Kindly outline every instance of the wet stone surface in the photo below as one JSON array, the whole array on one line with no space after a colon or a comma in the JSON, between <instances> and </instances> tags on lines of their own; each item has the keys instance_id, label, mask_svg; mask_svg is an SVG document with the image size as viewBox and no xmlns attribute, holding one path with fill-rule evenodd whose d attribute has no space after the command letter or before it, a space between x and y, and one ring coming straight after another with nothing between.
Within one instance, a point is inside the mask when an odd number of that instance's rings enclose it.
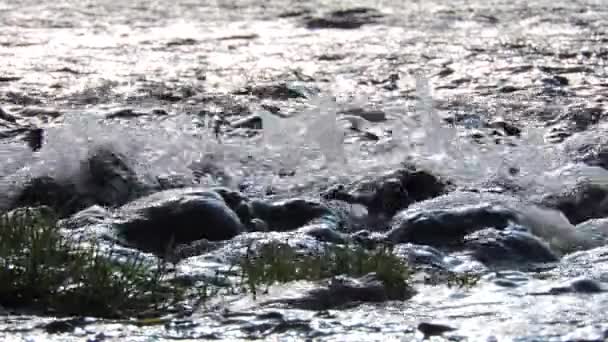
<instances>
[{"instance_id":1,"label":"wet stone surface","mask_svg":"<svg viewBox=\"0 0 608 342\"><path fill-rule=\"evenodd\" d=\"M454 341L602 341L608 338L608 227L606 127L607 107L608 9L603 1L425 1L252 1L74 1L0 1L0 213L25 206L48 205L60 214L62 232L76 241L93 239L126 258L143 251L147 262L158 262L169 240L175 244L174 279L198 290L201 283L217 282L228 289L233 278L217 279L218 274L231 274L234 261L271 243L286 243L300 255L314 255L328 245L387 246L414 270L409 291L391 291L375 274L274 284L254 297L230 292L201 304L196 300L186 300L164 317L152 322L37 316L0 305L0 340L31 341L128 341L273 339L338 341L349 340L384 341L388 339ZM432 283L426 274L472 274L481 279L472 286L458 287Z\"/></svg>"}]
</instances>

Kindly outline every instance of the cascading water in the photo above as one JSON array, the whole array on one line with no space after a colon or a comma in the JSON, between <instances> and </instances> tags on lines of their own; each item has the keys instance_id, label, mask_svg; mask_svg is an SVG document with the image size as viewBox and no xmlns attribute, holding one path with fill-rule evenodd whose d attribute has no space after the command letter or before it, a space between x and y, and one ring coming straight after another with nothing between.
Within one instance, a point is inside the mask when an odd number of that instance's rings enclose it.
<instances>
[{"instance_id":1,"label":"cascading water","mask_svg":"<svg viewBox=\"0 0 608 342\"><path fill-rule=\"evenodd\" d=\"M523 130L515 145L482 145L462 136L462 131L468 128L445 124L434 109L430 84L423 76L416 79L416 108L414 113L406 111L388 111L391 116L386 126L393 132L391 137L381 139L375 146L365 149L356 143L345 143L345 130L341 127L337 103L330 97L312 98L311 109L289 118L281 118L264 111L260 111L263 123L263 135L248 141L228 138L221 142L216 140L206 121L204 130L197 128L191 117L180 115L171 116L159 122L115 122L97 119L94 114L66 115L63 124L45 129L45 144L37 154L16 143L3 144L0 148L0 155L4 162L1 169L2 188L6 190L33 177L48 176L77 184L83 162L92 148L101 145L108 145L128 158L133 168L143 179L174 174L191 177L190 164L212 155L213 161L226 169L240 182L247 182L260 186L272 186L285 190L312 187L316 184L369 177L396 167L406 159L452 180L466 184L474 184L498 177L511 177L522 187L539 187L545 190L557 190L566 182L573 182L582 176L594 178L597 182L606 183L606 172L597 170L592 174L583 175L557 171L567 166L569 162L555 147L544 143L540 129L532 127ZM513 166L519 171L516 175L508 173ZM214 185L214 179L207 179L206 184Z\"/></svg>"}]
</instances>

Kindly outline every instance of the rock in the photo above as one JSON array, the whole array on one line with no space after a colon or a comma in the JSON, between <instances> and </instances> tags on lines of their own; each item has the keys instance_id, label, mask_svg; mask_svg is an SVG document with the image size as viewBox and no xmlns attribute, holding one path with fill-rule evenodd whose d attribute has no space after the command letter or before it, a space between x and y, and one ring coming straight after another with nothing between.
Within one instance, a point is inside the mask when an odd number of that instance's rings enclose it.
<instances>
[{"instance_id":1,"label":"rock","mask_svg":"<svg viewBox=\"0 0 608 342\"><path fill-rule=\"evenodd\" d=\"M386 113L380 110L360 108L361 107L355 107L357 108L352 108L341 111L339 114L349 115L353 116L360 117L370 122L382 122L386 121L387 117L386 118Z\"/></svg>"},{"instance_id":2,"label":"rock","mask_svg":"<svg viewBox=\"0 0 608 342\"><path fill-rule=\"evenodd\" d=\"M371 215L384 215L387 217L391 217L400 210L406 208L412 203L438 196L446 192L448 188L448 183L423 170L418 170L412 167L407 167L384 175L370 181L363 181L356 184L349 190L343 185L334 186L323 193L322 197L327 200L338 200L347 202L353 204L360 204L365 206Z\"/></svg>"},{"instance_id":3,"label":"rock","mask_svg":"<svg viewBox=\"0 0 608 342\"><path fill-rule=\"evenodd\" d=\"M498 89L499 92L504 93L512 93L517 91L521 89L521 88L511 85L506 85L499 88Z\"/></svg>"},{"instance_id":4,"label":"rock","mask_svg":"<svg viewBox=\"0 0 608 342\"><path fill-rule=\"evenodd\" d=\"M195 183L203 183L204 177L211 177L214 183L224 186L230 187L235 185L235 180L231 172L224 167L222 162L215 155L209 154L203 157L202 159L192 162L188 167L192 172Z\"/></svg>"},{"instance_id":5,"label":"rock","mask_svg":"<svg viewBox=\"0 0 608 342\"><path fill-rule=\"evenodd\" d=\"M230 123L230 126L234 128L243 128L258 129L262 129L262 118L258 115L253 114L240 119L234 121Z\"/></svg>"},{"instance_id":6,"label":"rock","mask_svg":"<svg viewBox=\"0 0 608 342\"><path fill-rule=\"evenodd\" d=\"M136 174L127 162L129 162L126 156L107 147L101 146L90 151L86 164L85 183L87 193L91 195L94 199L96 204L113 207L122 205L136 197L143 192L142 186L138 181Z\"/></svg>"},{"instance_id":7,"label":"rock","mask_svg":"<svg viewBox=\"0 0 608 342\"><path fill-rule=\"evenodd\" d=\"M377 23L379 19L383 17L381 13L375 9L362 7L355 7L355 8L333 11L321 17L305 17L305 26L309 29L355 29L367 24L372 24Z\"/></svg>"},{"instance_id":8,"label":"rock","mask_svg":"<svg viewBox=\"0 0 608 342\"><path fill-rule=\"evenodd\" d=\"M516 214L511 210L505 207L489 204L474 205L448 209L441 209L429 211L405 210L395 216L391 224L392 229L387 234L387 238L394 243L404 243L409 242L434 246L461 242L465 235L484 228L491 227L502 229L508 226L510 222L517 220Z\"/></svg>"},{"instance_id":9,"label":"rock","mask_svg":"<svg viewBox=\"0 0 608 342\"><path fill-rule=\"evenodd\" d=\"M255 96L259 98L269 98L277 100L287 100L297 98L307 98L306 94L299 89L291 86L286 83L280 83L278 84L263 84L251 86L248 86L243 89L234 92L233 95L251 95Z\"/></svg>"},{"instance_id":10,"label":"rock","mask_svg":"<svg viewBox=\"0 0 608 342\"><path fill-rule=\"evenodd\" d=\"M571 187L565 187L564 192L545 195L538 200L539 203L545 206L559 210L566 216L571 223L577 224L590 219L604 217L608 216L608 190L600 184L588 183L585 182Z\"/></svg>"},{"instance_id":11,"label":"rock","mask_svg":"<svg viewBox=\"0 0 608 342\"><path fill-rule=\"evenodd\" d=\"M552 75L554 76L542 78L541 81L545 84L555 86L568 86L569 84L569 80L567 77L559 75Z\"/></svg>"},{"instance_id":12,"label":"rock","mask_svg":"<svg viewBox=\"0 0 608 342\"><path fill-rule=\"evenodd\" d=\"M44 139L44 130L40 128L33 128L28 131L28 133L24 138L24 139L29 147L35 152L35 151L39 151L42 147Z\"/></svg>"},{"instance_id":13,"label":"rock","mask_svg":"<svg viewBox=\"0 0 608 342\"><path fill-rule=\"evenodd\" d=\"M371 232L368 230L361 230L356 232L355 232L350 235L350 239L360 245L368 249L372 249L386 242L386 235L379 232Z\"/></svg>"},{"instance_id":14,"label":"rock","mask_svg":"<svg viewBox=\"0 0 608 342\"><path fill-rule=\"evenodd\" d=\"M12 207L45 205L50 207L57 212L60 218L76 212L93 204L91 200L84 200L80 197L74 184L63 184L50 177L40 177L29 180L21 190L13 202Z\"/></svg>"},{"instance_id":15,"label":"rock","mask_svg":"<svg viewBox=\"0 0 608 342\"><path fill-rule=\"evenodd\" d=\"M415 292L406 283L401 286L387 286L374 272L358 278L353 278L341 276L333 278L308 291L298 298L291 298L275 300L267 302L261 305L267 305L276 303L285 304L291 307L306 310L326 310L335 308L350 304L354 304L364 302L383 302L389 300L405 300L411 298Z\"/></svg>"},{"instance_id":16,"label":"rock","mask_svg":"<svg viewBox=\"0 0 608 342\"><path fill-rule=\"evenodd\" d=\"M250 204L251 212L253 217L263 220L268 225L268 229L272 231L290 231L301 227L315 219L327 216L333 218L333 212L329 208L322 204L317 202L301 199L292 199L273 203L269 203L259 200L253 200Z\"/></svg>"},{"instance_id":17,"label":"rock","mask_svg":"<svg viewBox=\"0 0 608 342\"><path fill-rule=\"evenodd\" d=\"M94 205L90 207L78 212L66 219L59 221L59 226L69 230L73 230L89 226L94 226L106 222L110 220L112 216L111 212L105 208L98 205Z\"/></svg>"},{"instance_id":18,"label":"rock","mask_svg":"<svg viewBox=\"0 0 608 342\"><path fill-rule=\"evenodd\" d=\"M0 107L0 119L6 121L13 123L17 122L17 118L13 115L9 113Z\"/></svg>"},{"instance_id":19,"label":"rock","mask_svg":"<svg viewBox=\"0 0 608 342\"><path fill-rule=\"evenodd\" d=\"M187 243L203 239L217 241L230 239L244 231L244 227L239 218L226 204L222 196L216 192L202 188L187 188L183 189L166 190L138 199L118 209L117 214L120 219L115 225L120 235L129 243L142 249L163 254L171 242L175 245Z\"/></svg>"},{"instance_id":20,"label":"rock","mask_svg":"<svg viewBox=\"0 0 608 342\"><path fill-rule=\"evenodd\" d=\"M144 114L146 113L136 111L131 108L119 108L121 109L116 109L109 112L109 113L105 114L106 119L125 118L132 118L142 116L146 115Z\"/></svg>"},{"instance_id":21,"label":"rock","mask_svg":"<svg viewBox=\"0 0 608 342\"><path fill-rule=\"evenodd\" d=\"M198 41L192 38L176 38L167 42L166 45L168 47L182 46L191 45L195 45L199 43Z\"/></svg>"},{"instance_id":22,"label":"rock","mask_svg":"<svg viewBox=\"0 0 608 342\"><path fill-rule=\"evenodd\" d=\"M587 103L576 103L571 105L570 105L565 109L563 114L559 115L556 121L560 122L567 120L574 124L572 127L575 132L579 132L587 130L591 126L600 122L605 116L605 112L603 108L599 106L589 107Z\"/></svg>"},{"instance_id":23,"label":"rock","mask_svg":"<svg viewBox=\"0 0 608 342\"><path fill-rule=\"evenodd\" d=\"M408 242L439 246L451 245L462 248L463 237L476 231L488 228L493 228L501 230L512 224L516 224L524 228L533 235L542 239L548 243L553 251L564 253L583 248L589 248L593 246L591 239L583 234L578 232L562 213L558 211L538 206L531 202L505 195L483 192L479 193L456 191L433 199L415 203L408 208L395 215L390 225L392 229L387 234L387 238L395 243Z\"/></svg>"},{"instance_id":24,"label":"rock","mask_svg":"<svg viewBox=\"0 0 608 342\"><path fill-rule=\"evenodd\" d=\"M348 236L337 231L331 225L324 223L314 224L305 226L297 230L300 232L313 237L320 241L324 242L328 242L338 244L343 244L347 242Z\"/></svg>"},{"instance_id":25,"label":"rock","mask_svg":"<svg viewBox=\"0 0 608 342\"><path fill-rule=\"evenodd\" d=\"M592 249L572 253L564 256L556 268L550 272L553 278L561 279L566 278L575 279L580 277L598 280L602 282L608 282L608 274L606 271L608 268L608 260L606 257L608 254L608 245L602 245Z\"/></svg>"},{"instance_id":26,"label":"rock","mask_svg":"<svg viewBox=\"0 0 608 342\"><path fill-rule=\"evenodd\" d=\"M584 293L588 294L593 293L599 293L605 291L601 284L595 280L583 277L578 277L580 278L573 279L564 284L550 288L549 291L550 294L580 293Z\"/></svg>"},{"instance_id":27,"label":"rock","mask_svg":"<svg viewBox=\"0 0 608 342\"><path fill-rule=\"evenodd\" d=\"M601 218L599 219L591 219L580 223L576 226L576 230L588 236L598 244L596 245L604 245L608 243L608 218Z\"/></svg>"},{"instance_id":28,"label":"rock","mask_svg":"<svg viewBox=\"0 0 608 342\"><path fill-rule=\"evenodd\" d=\"M34 152L38 151L42 148L44 137L44 130L40 128L34 127L19 127L15 125L11 124L9 129L4 130L0 130L0 139L5 140L5 142L24 143Z\"/></svg>"},{"instance_id":29,"label":"rock","mask_svg":"<svg viewBox=\"0 0 608 342\"><path fill-rule=\"evenodd\" d=\"M572 135L563 141L562 146L564 153L569 156L574 162L582 162L588 165L601 167L608 170L608 129L601 127Z\"/></svg>"},{"instance_id":30,"label":"rock","mask_svg":"<svg viewBox=\"0 0 608 342\"><path fill-rule=\"evenodd\" d=\"M494 118L493 120L489 122L488 126L492 128L494 128L502 130L506 135L511 136L520 136L521 132L521 130L517 127L512 124L506 122L504 119L500 118Z\"/></svg>"},{"instance_id":31,"label":"rock","mask_svg":"<svg viewBox=\"0 0 608 342\"><path fill-rule=\"evenodd\" d=\"M411 244L410 242L405 244L400 244L396 245L393 251L396 255L404 258L411 265L425 265L442 269L446 269L449 268L448 257L442 252L430 246Z\"/></svg>"},{"instance_id":32,"label":"rock","mask_svg":"<svg viewBox=\"0 0 608 342\"><path fill-rule=\"evenodd\" d=\"M26 205L39 204L47 205L55 209L62 218L95 204L111 207L119 206L144 193L148 190L139 182L135 173L128 164L127 157L107 147L100 146L91 150L86 160L82 164L77 173L66 179L56 179L49 176L43 176L31 179L25 183L24 187L19 190L14 200L13 207Z\"/></svg>"},{"instance_id":33,"label":"rock","mask_svg":"<svg viewBox=\"0 0 608 342\"><path fill-rule=\"evenodd\" d=\"M417 329L424 334L424 339L427 339L432 336L439 336L447 332L455 331L456 329L447 325L443 324L423 322L418 325Z\"/></svg>"},{"instance_id":34,"label":"rock","mask_svg":"<svg viewBox=\"0 0 608 342\"><path fill-rule=\"evenodd\" d=\"M489 228L472 233L465 237L465 249L472 251L473 255L475 259L487 265L511 265L524 262L554 262L559 260L559 257L552 251L548 245L537 237L529 233L525 228L511 225L501 231L493 228Z\"/></svg>"},{"instance_id":35,"label":"rock","mask_svg":"<svg viewBox=\"0 0 608 342\"><path fill-rule=\"evenodd\" d=\"M51 108L37 107L33 107L29 106L31 107L26 107L22 109L19 111L19 115L23 116L24 117L29 117L48 116L53 118L57 118L63 114L60 110Z\"/></svg>"}]
</instances>

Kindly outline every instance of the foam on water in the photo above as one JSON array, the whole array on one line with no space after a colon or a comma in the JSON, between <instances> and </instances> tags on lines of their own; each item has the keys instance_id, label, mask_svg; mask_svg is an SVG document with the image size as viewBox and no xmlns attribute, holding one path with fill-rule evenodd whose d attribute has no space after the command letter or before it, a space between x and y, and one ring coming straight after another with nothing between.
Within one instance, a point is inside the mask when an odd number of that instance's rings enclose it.
<instances>
[{"instance_id":1,"label":"foam on water","mask_svg":"<svg viewBox=\"0 0 608 342\"><path fill-rule=\"evenodd\" d=\"M0 148L0 156L4 162L0 169L0 186L5 190L9 184L20 183L31 177L48 176L77 183L82 171L82 163L95 146L106 145L127 156L133 167L142 178L153 178L163 175L191 175L190 164L209 156L234 176L237 181L246 181L256 186L272 186L284 190L311 187L330 182L351 180L391 170L407 159L451 180L467 184L481 183L485 180L513 176L518 185L548 191L558 190L567 182L575 182L581 177L593 178L598 182L608 184L608 174L605 170L596 168L581 176L579 169L568 172L569 162L556 147L543 142L543 131L533 127L524 128L516 146L502 145L481 145L460 134L468 128L446 125L434 109L430 83L423 76L416 79L417 106L412 113L403 107L400 111L388 110L392 137L383 138L376 145L363 147L357 142L345 141L345 130L341 127L338 106L332 97L320 96L311 100L311 109L290 118L281 118L264 111L260 111L264 127L262 135L249 140L227 138L220 142L214 138L208 117L202 123L187 115L174 115L160 121L104 121L90 113L66 115L63 125L47 128L45 143L39 153L33 153L19 144L3 144ZM520 171L515 177L508 172L510 167L517 167Z\"/></svg>"}]
</instances>

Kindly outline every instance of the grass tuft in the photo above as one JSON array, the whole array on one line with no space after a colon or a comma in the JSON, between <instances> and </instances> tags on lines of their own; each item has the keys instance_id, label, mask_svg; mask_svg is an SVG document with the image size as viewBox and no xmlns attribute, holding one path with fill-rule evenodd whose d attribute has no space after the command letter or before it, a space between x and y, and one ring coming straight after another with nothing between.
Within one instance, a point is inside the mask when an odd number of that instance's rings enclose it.
<instances>
[{"instance_id":1,"label":"grass tuft","mask_svg":"<svg viewBox=\"0 0 608 342\"><path fill-rule=\"evenodd\" d=\"M409 281L412 273L410 267L394 254L389 246L382 246L372 250L367 250L360 246L344 246L330 245L325 248L322 253L314 255L301 255L286 243L272 243L263 246L254 253L249 247L247 255L240 262L242 289L249 292L255 297L261 288L267 291L268 287L276 283L286 283L292 281L303 280L316 281L341 275L357 277L374 272L383 283L389 292L395 293L410 289Z\"/></svg>"},{"instance_id":2,"label":"grass tuft","mask_svg":"<svg viewBox=\"0 0 608 342\"><path fill-rule=\"evenodd\" d=\"M180 296L180 288L170 287L163 281L166 273L162 263L153 267L143 262L143 258L138 256L125 263L118 263L110 252L105 252L96 245L87 247L69 240L62 236L56 224L56 217L48 210L40 208L37 209L20 209L0 216L0 305L6 307L30 309L62 315L84 315L102 317L116 317L139 316L161 308L161 306Z\"/></svg>"}]
</instances>

